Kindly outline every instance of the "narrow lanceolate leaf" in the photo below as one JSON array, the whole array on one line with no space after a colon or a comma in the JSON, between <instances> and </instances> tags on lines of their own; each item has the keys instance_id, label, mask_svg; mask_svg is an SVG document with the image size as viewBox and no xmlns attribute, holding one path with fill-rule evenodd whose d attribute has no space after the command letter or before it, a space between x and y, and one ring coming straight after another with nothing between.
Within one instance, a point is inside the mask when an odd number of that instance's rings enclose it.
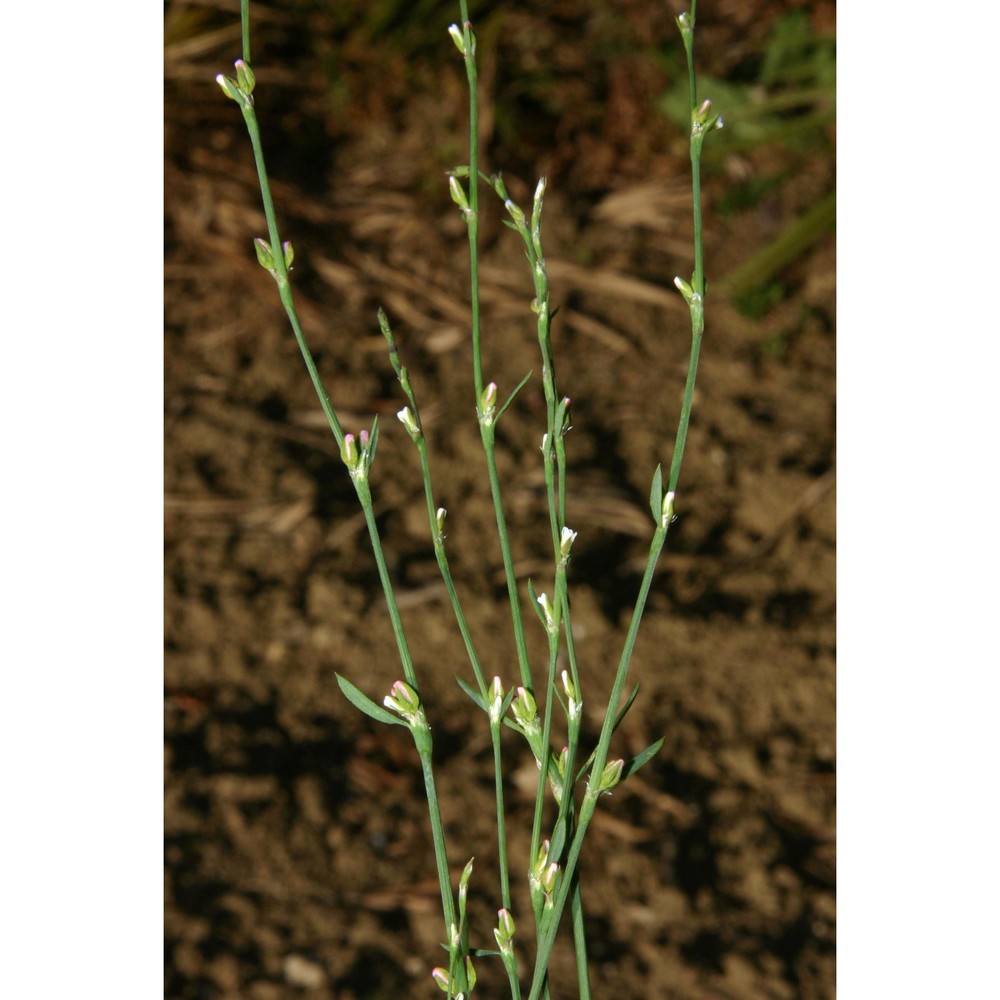
<instances>
[{"instance_id":1,"label":"narrow lanceolate leaf","mask_svg":"<svg viewBox=\"0 0 1000 1000\"><path fill-rule=\"evenodd\" d=\"M498 421L520 391L528 381L533 373L530 370L510 394L507 399L496 414L494 418L494 422Z\"/></svg>"},{"instance_id":2,"label":"narrow lanceolate leaf","mask_svg":"<svg viewBox=\"0 0 1000 1000\"><path fill-rule=\"evenodd\" d=\"M567 830L567 825L564 817L561 817L557 822L553 832L550 844L549 856L554 860L558 860L561 856L566 842Z\"/></svg>"},{"instance_id":3,"label":"narrow lanceolate leaf","mask_svg":"<svg viewBox=\"0 0 1000 1000\"><path fill-rule=\"evenodd\" d=\"M627 700L622 708L618 713L612 728L612 732L616 732L621 723L635 701L639 692L639 684L636 684ZM579 781L587 773L594 758L596 751L595 749L589 756L577 773L576 781Z\"/></svg>"},{"instance_id":4,"label":"narrow lanceolate leaf","mask_svg":"<svg viewBox=\"0 0 1000 1000\"><path fill-rule=\"evenodd\" d=\"M457 683L473 702L482 710L488 712L488 707L485 701L479 692L461 678L456 676Z\"/></svg>"},{"instance_id":5,"label":"narrow lanceolate leaf","mask_svg":"<svg viewBox=\"0 0 1000 1000\"><path fill-rule=\"evenodd\" d=\"M633 689L629 697L619 712L615 720L613 727L612 732L616 731L632 706L635 701L639 691L639 684L637 683Z\"/></svg>"},{"instance_id":6,"label":"narrow lanceolate leaf","mask_svg":"<svg viewBox=\"0 0 1000 1000\"><path fill-rule=\"evenodd\" d=\"M662 746L664 739L662 738L648 747L629 761L627 761L622 772L621 781L633 774L637 771L656 755Z\"/></svg>"},{"instance_id":7,"label":"narrow lanceolate leaf","mask_svg":"<svg viewBox=\"0 0 1000 1000\"><path fill-rule=\"evenodd\" d=\"M395 725L408 726L405 721L377 704L349 681L337 673L336 677L338 684L345 697L361 711L376 721Z\"/></svg>"},{"instance_id":8,"label":"narrow lanceolate leaf","mask_svg":"<svg viewBox=\"0 0 1000 1000\"><path fill-rule=\"evenodd\" d=\"M656 469L653 477L650 495L650 505L652 514L655 521L659 524L662 514L662 498L663 494L662 481L662 470L659 464Z\"/></svg>"}]
</instances>

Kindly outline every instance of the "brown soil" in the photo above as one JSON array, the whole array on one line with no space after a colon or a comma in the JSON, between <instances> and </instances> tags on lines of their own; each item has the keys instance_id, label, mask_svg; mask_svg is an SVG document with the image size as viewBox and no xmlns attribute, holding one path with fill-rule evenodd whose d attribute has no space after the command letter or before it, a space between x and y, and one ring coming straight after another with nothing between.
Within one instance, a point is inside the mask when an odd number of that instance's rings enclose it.
<instances>
[{"instance_id":1,"label":"brown soil","mask_svg":"<svg viewBox=\"0 0 1000 1000\"><path fill-rule=\"evenodd\" d=\"M239 53L232 12L167 2L166 997L187 1000L437 997L428 969L441 961L439 904L417 759L406 730L375 725L339 694L337 672L380 700L400 671L361 515L270 280L255 262L250 240L266 231L241 116L212 81ZM639 638L631 675L642 690L614 745L624 757L665 736L660 755L601 806L582 859L595 998L831 999L834 995L834 241L828 234L781 269L756 307L710 296L699 384L674 525ZM307 335L346 427L357 431L379 413L383 433L372 477L380 525L430 714L453 874L476 855L471 901L474 944L490 947L497 903L491 755L485 721L455 685L455 674L471 680L430 547L415 451L393 415L402 403L374 317L379 304L389 313L425 415L438 503L448 508L448 554L488 671L513 682L516 669L470 383L464 226L448 197L443 170L461 161L466 100L460 61L444 31L458 5L418 4L403 24L401 5L299 3L261 8L254 43L260 116L282 224L296 248L295 286ZM691 271L690 193L684 136L655 106L677 79L677 29L656 3L480 4L485 169L503 168L514 198L528 203L536 176L549 176L545 223L560 387L574 399L568 523L579 531L571 571L575 633L585 691L585 738L595 740L652 530L647 498L655 464L669 462L689 344L685 307L670 281ZM530 368L537 373L501 422L502 470L520 578L547 587L537 348L523 256L495 205L486 203L483 239L485 373L508 392ZM832 133L813 149L776 141L718 156L706 166L706 257L709 276L729 274L833 188ZM704 0L698 42L704 72L729 80L744 76L778 17L801 4ZM507 733L509 821L516 875L524 870L534 771L523 742ZM722 211L734 187L777 176L774 191L751 206ZM570 949L561 942L553 966L553 1000L575 996ZM480 960L481 997L507 996L497 964ZM803 7L816 31L832 31L832 2ZM543 635L524 601L535 664L544 663ZM514 912L531 933L520 878Z\"/></svg>"}]
</instances>

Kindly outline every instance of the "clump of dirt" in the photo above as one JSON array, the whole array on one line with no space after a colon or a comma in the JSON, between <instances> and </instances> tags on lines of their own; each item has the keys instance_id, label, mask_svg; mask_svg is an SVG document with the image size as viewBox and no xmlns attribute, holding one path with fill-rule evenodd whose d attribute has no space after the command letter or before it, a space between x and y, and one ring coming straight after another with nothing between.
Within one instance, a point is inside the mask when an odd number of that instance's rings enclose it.
<instances>
[{"instance_id":1,"label":"clump of dirt","mask_svg":"<svg viewBox=\"0 0 1000 1000\"><path fill-rule=\"evenodd\" d=\"M440 906L417 758L406 731L375 726L341 697L336 672L380 700L400 671L362 518L270 280L257 265L250 241L266 230L241 117L213 81L240 52L232 14L175 0L167 4L166 619L166 997L268 1000L300 995L341 1000L436 996L428 969L440 961ZM706 256L710 285L701 371L674 523L632 665L640 697L615 739L621 757L665 737L659 756L601 805L581 861L595 996L825 1000L834 997L834 247L832 235L809 237L746 298L726 299L724 278L778 239L833 186L832 125L805 142L794 108L787 137L722 148L706 165ZM389 314L425 416L438 503L447 508L451 566L487 670L513 682L517 674L470 378L464 225L449 201L444 172L464 159L465 76L445 30L457 7L302 3L260 8L254 37L257 101L284 234L296 243L295 287L307 336L346 427L357 431L378 414L383 430L372 478L377 514L430 713L453 874L476 855L471 907L474 942L489 947L497 902L491 752L485 722L454 683L469 674L430 546L416 454L393 413L402 405L374 315L381 304ZM571 569L575 639L585 693L585 739L595 741L652 532L647 500L653 468L669 461L689 349L688 314L671 280L692 271L689 170L683 133L660 108L660 98L685 82L673 18L645 3L473 4L481 60L485 170L502 168L514 199L527 203L539 173L549 176L544 223L560 388L574 398L568 521L579 533ZM484 369L505 391L537 372L500 424L503 478L519 576L545 590L547 527L540 456L541 397L529 275L496 203L483 210ZM801 16L815 38L832 28L832 4L718 2L699 9L699 56L706 77L752 97L783 27ZM517 884L514 913L528 913L524 882L534 769L523 743L509 733L508 823ZM572 954L561 942L553 963L553 999L573 996ZM506 995L501 969L481 960L482 996ZM528 614L533 663L545 663L544 638Z\"/></svg>"}]
</instances>

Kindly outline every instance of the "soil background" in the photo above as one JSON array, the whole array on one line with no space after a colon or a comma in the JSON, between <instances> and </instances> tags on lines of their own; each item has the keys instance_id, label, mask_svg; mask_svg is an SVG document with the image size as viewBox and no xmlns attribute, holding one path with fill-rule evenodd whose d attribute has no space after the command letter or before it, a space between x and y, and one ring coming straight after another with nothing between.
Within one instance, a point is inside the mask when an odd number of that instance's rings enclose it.
<instances>
[{"instance_id":1,"label":"soil background","mask_svg":"<svg viewBox=\"0 0 1000 1000\"><path fill-rule=\"evenodd\" d=\"M243 119L213 81L239 54L238 3L166 2L166 753L166 981L169 1000L387 999L438 996L428 970L441 961L439 901L418 761L406 730L373 724L339 694L336 672L380 700L400 671L363 520L270 279L255 262L251 239L266 232ZM629 675L642 689L612 748L626 758L663 736L662 752L601 805L581 859L595 997L695 1000L827 1000L834 995L835 690L833 84L827 73L835 21L833 2L704 0L696 43L703 87L728 122L705 146L707 330L677 510ZM429 712L453 876L476 855L470 900L473 944L491 947L497 900L491 754L486 723L454 681L471 678L432 555L415 450L393 414L402 404L375 317L386 308L424 413L438 504L448 509L448 554L487 671L512 684L517 672L471 387L465 226L448 197L445 170L464 161L467 101L462 63L446 33L458 4L294 2L254 5L256 104L284 236L296 244L293 281L306 333L345 427L356 432L378 414L382 431L372 479L378 519ZM513 198L528 206L537 176L548 176L544 223L560 390L573 397L568 523L579 532L570 569L574 630L584 686L585 740L595 741L652 531L647 498L656 463L669 464L690 342L686 309L671 280L692 271L690 191L683 54L670 5L622 0L527 2L471 4L479 39L484 170L502 169ZM544 422L529 274L498 203L483 191L484 370L505 395L532 368L536 373L500 423L501 468L521 588L551 589L539 440ZM507 733L508 815L521 942L531 934L524 879L535 770L524 742ZM569 945L560 940L553 964L553 1000L576 996ZM477 997L507 996L498 964L482 959ZM545 663L544 636L523 599L535 672Z\"/></svg>"}]
</instances>

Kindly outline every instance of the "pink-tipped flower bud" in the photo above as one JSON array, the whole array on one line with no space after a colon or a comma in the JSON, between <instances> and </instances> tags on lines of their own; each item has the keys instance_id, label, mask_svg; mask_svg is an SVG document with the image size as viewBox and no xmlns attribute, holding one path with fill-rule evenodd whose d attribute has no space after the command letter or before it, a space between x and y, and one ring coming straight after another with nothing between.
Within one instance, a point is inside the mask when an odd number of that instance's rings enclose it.
<instances>
[{"instance_id":1,"label":"pink-tipped flower bud","mask_svg":"<svg viewBox=\"0 0 1000 1000\"><path fill-rule=\"evenodd\" d=\"M356 440L353 434L348 433L344 437L341 449L341 457L348 469L352 472L358 468L360 459Z\"/></svg>"},{"instance_id":2,"label":"pink-tipped flower bud","mask_svg":"<svg viewBox=\"0 0 1000 1000\"><path fill-rule=\"evenodd\" d=\"M410 685L403 681L399 680L393 684L389 695L384 698L383 703L385 707L398 714L409 722L413 723L418 719L421 713L421 702L418 694Z\"/></svg>"}]
</instances>

